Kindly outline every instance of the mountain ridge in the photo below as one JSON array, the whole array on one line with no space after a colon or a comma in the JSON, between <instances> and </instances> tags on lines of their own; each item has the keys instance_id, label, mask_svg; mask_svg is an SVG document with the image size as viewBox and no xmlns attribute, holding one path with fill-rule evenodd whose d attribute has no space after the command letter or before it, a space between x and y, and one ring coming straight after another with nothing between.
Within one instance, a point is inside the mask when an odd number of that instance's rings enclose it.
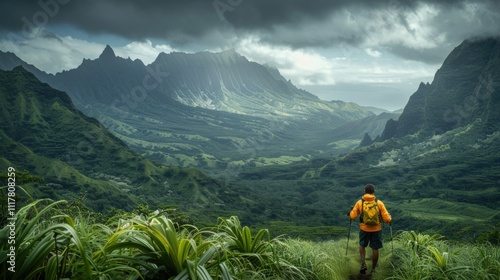
<instances>
[{"instance_id":1,"label":"mountain ridge","mask_svg":"<svg viewBox=\"0 0 500 280\"><path fill-rule=\"evenodd\" d=\"M338 153L356 145L355 140L347 146L338 147L331 145L333 129L348 122L373 115L374 114L353 103L320 101L316 96L296 87L279 74L277 69L251 62L233 50L217 53L204 52L191 54L182 53L160 54L154 62L147 66L140 61L117 57L107 45L100 57L93 60L84 59L79 67L52 75L38 75L41 80L60 90L67 92L77 107L86 114L96 118L135 150L163 163L209 168L214 165L214 161L207 162L207 158L215 158L216 166L225 165L244 158L243 150L251 150L254 156L272 155L277 158L284 156L292 156L299 160L304 153L324 153L325 148ZM290 146L289 139L297 140ZM143 118L150 122L141 122Z\"/></svg>"},{"instance_id":2,"label":"mountain ridge","mask_svg":"<svg viewBox=\"0 0 500 280\"><path fill-rule=\"evenodd\" d=\"M129 58L123 58L116 56L112 48L107 44L100 56L95 60L84 59L77 68L59 72L54 75L45 73L41 74L28 68L32 72L41 80L50 84L54 84L60 89L69 93L76 104L80 103L82 97L73 94L71 89L57 80L68 78L68 74L82 68L92 67L93 71L98 66L102 67L109 63L115 64L119 63L122 68L134 68L133 64L139 64L146 69L140 70L139 77L134 80L136 86L141 86L147 78L157 79L158 85L151 89L146 86L148 93L159 90L175 100L187 105L212 109L216 107L210 105L210 97L205 101L177 89L173 92L169 92L172 88L168 75L174 75L180 63L189 59L191 60L190 65L196 65L188 69L196 72L200 70L197 66L201 66L205 73L217 73L217 71L207 71L222 67L216 63L230 63L226 72L232 72L240 74L235 81L227 80L213 75L204 77L204 79L212 78L205 82L215 91L211 94L223 95L222 91L228 87L242 94L255 94L256 90L262 90L252 80L246 79L247 83L237 84L243 80L244 73L257 68L260 76L269 75L266 79L269 88L274 88L275 92L270 92L274 97L299 98L299 100L306 100L317 101L323 104L321 109L327 109L332 104L351 104L347 102L337 101L332 102L320 100L317 96L296 87L282 76L277 68L261 65L251 61L239 54L234 50L228 50L217 53L207 52L188 53L178 52L167 53L161 52L151 64L146 65L137 59L133 61ZM1 69L8 70L20 64L28 65L23 61L17 58L17 62L0 64ZM244 64L248 66L246 70L239 70L234 66L239 64ZM343 106L333 106L328 111L337 110ZM188 83L182 80L182 86L198 83ZM281 91L290 93L290 95L278 95ZM123 70L110 68L108 72ZM130 91L135 87L130 85L126 88ZM183 99L180 95L188 95L188 99ZM366 113L360 106L356 110ZM1 61L6 60L4 52ZM218 110L224 110L224 106L220 106ZM114 94L115 99L120 94ZM228 109L229 113L236 111ZM186 73L183 77L189 77ZM297 110L297 106L291 109ZM239 113L245 113L244 109ZM211 61L208 65L206 61ZM72 79L76 75L71 75ZM135 72L139 72L136 68Z\"/></svg>"}]
</instances>

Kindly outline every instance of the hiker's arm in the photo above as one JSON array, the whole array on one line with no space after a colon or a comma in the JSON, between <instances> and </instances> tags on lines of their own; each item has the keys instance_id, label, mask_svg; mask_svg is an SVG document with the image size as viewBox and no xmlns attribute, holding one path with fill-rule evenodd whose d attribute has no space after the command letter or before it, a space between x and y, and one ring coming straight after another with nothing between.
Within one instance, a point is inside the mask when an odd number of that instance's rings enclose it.
<instances>
[{"instance_id":1,"label":"hiker's arm","mask_svg":"<svg viewBox=\"0 0 500 280\"><path fill-rule=\"evenodd\" d=\"M351 220L354 220L359 216L360 212L360 201L358 201L355 205L351 211L349 215Z\"/></svg>"},{"instance_id":2,"label":"hiker's arm","mask_svg":"<svg viewBox=\"0 0 500 280\"><path fill-rule=\"evenodd\" d=\"M381 201L379 201L380 210L382 217L383 221L386 223L390 223L392 221L392 217L391 216L387 210L384 203Z\"/></svg>"}]
</instances>

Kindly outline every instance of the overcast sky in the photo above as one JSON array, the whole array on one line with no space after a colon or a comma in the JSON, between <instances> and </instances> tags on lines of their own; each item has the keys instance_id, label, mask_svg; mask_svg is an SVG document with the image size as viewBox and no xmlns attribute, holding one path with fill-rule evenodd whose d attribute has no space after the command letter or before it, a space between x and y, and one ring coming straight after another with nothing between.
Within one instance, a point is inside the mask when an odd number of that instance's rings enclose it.
<instances>
[{"instance_id":1,"label":"overcast sky","mask_svg":"<svg viewBox=\"0 0 500 280\"><path fill-rule=\"evenodd\" d=\"M250 60L275 66L298 87L305 89L325 100L341 100L393 110L403 107L420 82L431 82L436 71L450 52L465 39L477 36L500 36L500 0L441 1L393 0L314 0L192 0L188 1L154 0L143 1L131 0L89 0L85 1L67 0L0 0L0 50L13 52L22 59L47 72L54 73L77 67L84 58L96 59L108 43L118 56L138 58L147 64L152 62L160 52L183 51L187 52L218 51L233 48Z\"/></svg>"}]
</instances>

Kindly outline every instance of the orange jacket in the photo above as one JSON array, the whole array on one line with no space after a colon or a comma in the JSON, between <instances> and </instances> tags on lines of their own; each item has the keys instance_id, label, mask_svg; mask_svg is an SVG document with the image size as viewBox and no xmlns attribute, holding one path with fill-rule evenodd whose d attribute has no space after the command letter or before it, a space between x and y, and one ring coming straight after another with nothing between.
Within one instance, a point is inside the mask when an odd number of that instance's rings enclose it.
<instances>
[{"instance_id":1,"label":"orange jacket","mask_svg":"<svg viewBox=\"0 0 500 280\"><path fill-rule=\"evenodd\" d=\"M377 200L377 202L382 219L385 223L390 223L392 219L383 202L379 200ZM355 205L351 211L350 214L350 218L351 220L355 220L358 216L362 214L362 200L359 200ZM370 226L363 223L360 223L360 229L366 232L374 232L382 230L382 225L381 223L375 226ZM361 198L365 201L373 201L377 198L372 194L366 194Z\"/></svg>"}]
</instances>

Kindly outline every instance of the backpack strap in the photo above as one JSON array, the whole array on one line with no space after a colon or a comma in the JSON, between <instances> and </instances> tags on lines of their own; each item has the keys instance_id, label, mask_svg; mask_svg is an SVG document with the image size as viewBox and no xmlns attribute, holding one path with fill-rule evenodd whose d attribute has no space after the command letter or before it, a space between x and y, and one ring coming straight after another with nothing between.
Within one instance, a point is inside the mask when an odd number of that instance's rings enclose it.
<instances>
[{"instance_id":1,"label":"backpack strap","mask_svg":"<svg viewBox=\"0 0 500 280\"><path fill-rule=\"evenodd\" d=\"M382 216L382 212L381 212L379 204L377 202L378 202L376 198L375 201L377 204L377 207L379 211L378 212L381 226L383 227L384 225L383 217Z\"/></svg>"}]
</instances>

